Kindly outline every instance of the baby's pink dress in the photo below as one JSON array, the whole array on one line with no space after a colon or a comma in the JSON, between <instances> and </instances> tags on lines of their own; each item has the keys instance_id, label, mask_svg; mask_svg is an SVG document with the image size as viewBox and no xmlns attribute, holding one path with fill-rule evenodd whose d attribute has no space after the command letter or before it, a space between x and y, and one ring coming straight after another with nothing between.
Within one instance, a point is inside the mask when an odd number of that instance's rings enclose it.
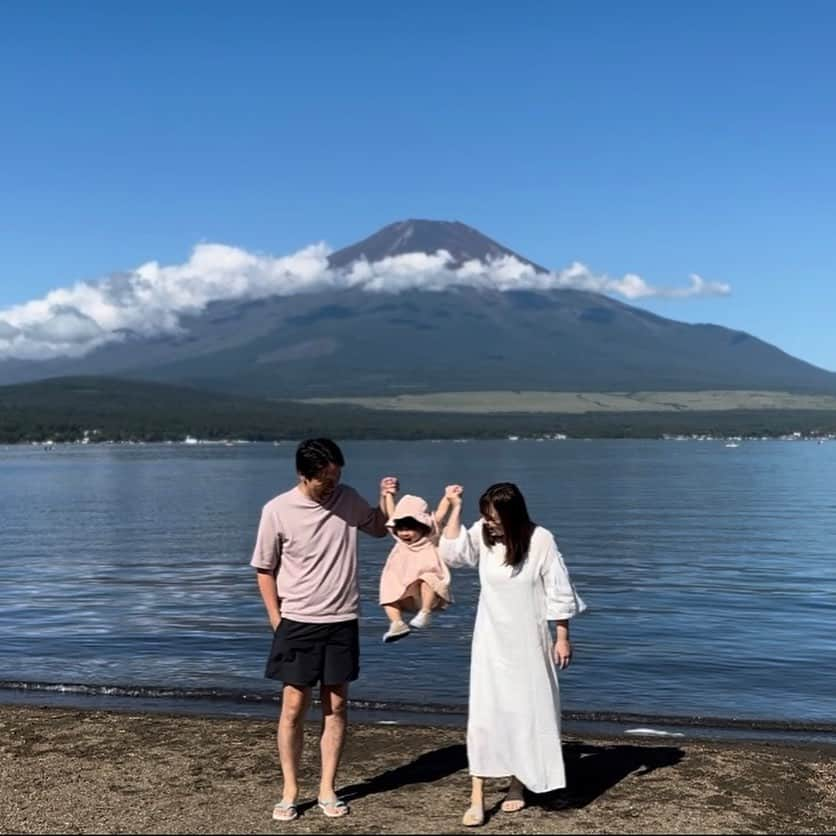
<instances>
[{"instance_id":1,"label":"baby's pink dress","mask_svg":"<svg viewBox=\"0 0 836 836\"><path fill-rule=\"evenodd\" d=\"M405 597L408 586L418 580L425 581L442 600L441 607L446 607L452 600L449 569L441 559L436 548L437 537L424 537L414 544L408 544L398 539L388 557L380 578L380 605L393 604Z\"/></svg>"}]
</instances>

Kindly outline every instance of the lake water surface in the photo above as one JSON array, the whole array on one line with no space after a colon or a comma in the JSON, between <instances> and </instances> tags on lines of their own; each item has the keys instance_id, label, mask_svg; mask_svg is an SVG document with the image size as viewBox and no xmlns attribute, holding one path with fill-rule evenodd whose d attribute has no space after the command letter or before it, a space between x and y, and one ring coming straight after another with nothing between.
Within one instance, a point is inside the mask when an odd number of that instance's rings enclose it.
<instances>
[{"instance_id":1,"label":"lake water surface","mask_svg":"<svg viewBox=\"0 0 836 836\"><path fill-rule=\"evenodd\" d=\"M374 502L380 475L398 474L403 491L423 495L434 505L447 482L466 486L465 520L476 519L478 494L494 481L517 481L527 498L533 518L555 533L571 574L590 609L572 623L575 662L561 677L563 708L581 717L629 714L836 726L836 442L747 441L732 449L717 441L346 442L344 480ZM0 448L0 689L0 701L23 688L82 685L97 693L143 693L149 699L210 691L254 698L275 693L274 684L261 677L270 635L249 562L261 506L294 482L294 443L235 445L108 445ZM361 536L362 672L351 696L380 703L456 711L466 704L470 639L478 590L475 572L454 571L455 606L438 616L431 630L393 645L380 643L387 622L376 604L378 576L391 542Z\"/></svg>"}]
</instances>

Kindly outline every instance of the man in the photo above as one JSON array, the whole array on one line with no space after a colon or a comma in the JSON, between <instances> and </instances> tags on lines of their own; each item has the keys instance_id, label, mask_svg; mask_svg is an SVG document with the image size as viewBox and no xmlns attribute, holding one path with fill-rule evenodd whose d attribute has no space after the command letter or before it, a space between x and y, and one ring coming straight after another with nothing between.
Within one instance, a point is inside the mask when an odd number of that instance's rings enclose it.
<instances>
[{"instance_id":1,"label":"man","mask_svg":"<svg viewBox=\"0 0 836 836\"><path fill-rule=\"evenodd\" d=\"M381 506L373 509L353 488L339 483L345 459L338 445L329 439L320 438L301 441L296 452L297 486L269 501L263 508L251 565L257 569L257 582L274 635L265 675L284 682L277 740L284 785L282 799L273 809L273 819L287 821L297 818L298 775L303 745L304 718L310 705L313 686L319 683L323 720L320 744L322 769L317 804L327 817L347 815L349 807L335 795L335 779L345 740L348 686L359 674L359 591L357 575L357 529L377 538L387 535L383 496L397 492L397 478L385 477L380 482Z\"/></svg>"}]
</instances>

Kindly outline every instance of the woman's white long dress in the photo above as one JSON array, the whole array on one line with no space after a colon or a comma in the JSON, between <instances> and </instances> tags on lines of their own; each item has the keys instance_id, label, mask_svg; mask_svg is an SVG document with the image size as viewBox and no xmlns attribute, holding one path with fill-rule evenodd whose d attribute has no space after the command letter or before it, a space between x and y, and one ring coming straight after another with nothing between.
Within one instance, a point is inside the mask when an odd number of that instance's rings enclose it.
<instances>
[{"instance_id":1,"label":"woman's white long dress","mask_svg":"<svg viewBox=\"0 0 836 836\"><path fill-rule=\"evenodd\" d=\"M480 594L472 641L467 746L470 774L481 777L516 776L529 790L540 793L566 786L561 744L559 688L548 621L570 618L587 608L574 589L552 533L538 526L533 533L527 558L516 570L504 565L505 547L501 543L489 548L483 541L481 520L452 540L442 537L439 550L447 565L479 567Z\"/></svg>"}]
</instances>

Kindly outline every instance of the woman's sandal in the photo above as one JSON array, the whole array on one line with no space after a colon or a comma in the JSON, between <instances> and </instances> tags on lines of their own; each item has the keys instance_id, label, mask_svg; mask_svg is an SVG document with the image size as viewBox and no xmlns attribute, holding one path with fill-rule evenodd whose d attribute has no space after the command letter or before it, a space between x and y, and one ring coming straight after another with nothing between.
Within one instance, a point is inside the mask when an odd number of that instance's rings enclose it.
<instances>
[{"instance_id":1,"label":"woman's sandal","mask_svg":"<svg viewBox=\"0 0 836 836\"><path fill-rule=\"evenodd\" d=\"M485 818L484 809L475 805L471 805L465 812L462 819L462 825L469 827L483 826Z\"/></svg>"},{"instance_id":2,"label":"woman's sandal","mask_svg":"<svg viewBox=\"0 0 836 836\"><path fill-rule=\"evenodd\" d=\"M292 821L298 817L298 810L295 802L287 802L281 801L274 805L272 816L273 820L280 821Z\"/></svg>"},{"instance_id":3,"label":"woman's sandal","mask_svg":"<svg viewBox=\"0 0 836 836\"><path fill-rule=\"evenodd\" d=\"M523 786L517 779L513 779L504 799L499 808L504 812L513 813L518 812L525 808L526 804L524 793L525 791Z\"/></svg>"},{"instance_id":4,"label":"woman's sandal","mask_svg":"<svg viewBox=\"0 0 836 836\"><path fill-rule=\"evenodd\" d=\"M335 798L325 801L318 798L317 803L325 816L337 818L347 815L351 810L346 803L340 799Z\"/></svg>"},{"instance_id":5,"label":"woman's sandal","mask_svg":"<svg viewBox=\"0 0 836 836\"><path fill-rule=\"evenodd\" d=\"M501 811L511 813L518 812L526 807L526 803L523 797L517 796L513 796L509 794L501 803Z\"/></svg>"}]
</instances>

